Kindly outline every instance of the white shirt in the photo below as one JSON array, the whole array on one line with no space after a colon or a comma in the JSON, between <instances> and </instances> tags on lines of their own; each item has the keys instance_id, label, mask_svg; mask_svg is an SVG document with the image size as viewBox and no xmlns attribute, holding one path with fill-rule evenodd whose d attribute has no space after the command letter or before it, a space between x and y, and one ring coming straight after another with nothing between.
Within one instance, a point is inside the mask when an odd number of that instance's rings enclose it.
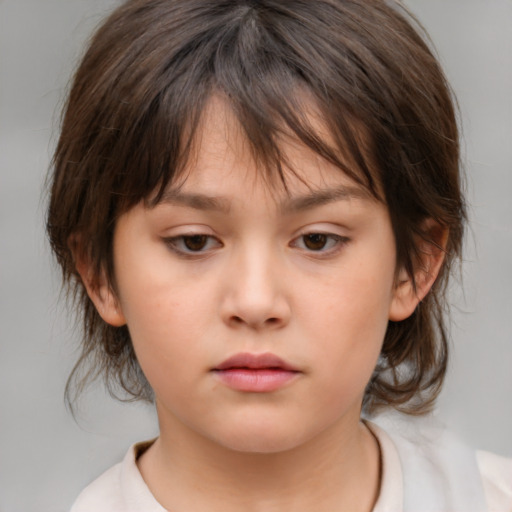
<instances>
[{"instance_id":1,"label":"white shirt","mask_svg":"<svg viewBox=\"0 0 512 512\"><path fill-rule=\"evenodd\" d=\"M417 432L414 440L405 432L388 434L384 429L371 422L365 422L379 443L381 455L381 481L379 497L372 512L512 512L512 460L486 452L473 452L444 431L434 431L426 434ZM137 455L147 447L147 442L131 446L122 462L109 469L82 492L74 503L71 512L167 512L153 497L136 464Z\"/></svg>"}]
</instances>

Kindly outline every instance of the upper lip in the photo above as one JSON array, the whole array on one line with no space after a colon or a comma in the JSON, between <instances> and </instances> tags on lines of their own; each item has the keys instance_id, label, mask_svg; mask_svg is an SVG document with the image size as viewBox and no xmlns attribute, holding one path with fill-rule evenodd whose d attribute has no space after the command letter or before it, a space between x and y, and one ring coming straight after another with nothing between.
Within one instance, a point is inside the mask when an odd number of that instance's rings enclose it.
<instances>
[{"instance_id":1,"label":"upper lip","mask_svg":"<svg viewBox=\"0 0 512 512\"><path fill-rule=\"evenodd\" d=\"M274 354L268 353L258 354L242 353L231 356L213 369L219 371L238 368L257 369L269 369L273 368L278 369L297 372L299 370Z\"/></svg>"}]
</instances>

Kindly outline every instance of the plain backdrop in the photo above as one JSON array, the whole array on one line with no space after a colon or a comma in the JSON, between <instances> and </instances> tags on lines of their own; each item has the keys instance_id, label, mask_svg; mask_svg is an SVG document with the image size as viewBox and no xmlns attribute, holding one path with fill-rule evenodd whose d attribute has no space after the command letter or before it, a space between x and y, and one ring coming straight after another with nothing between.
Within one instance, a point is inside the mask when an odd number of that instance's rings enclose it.
<instances>
[{"instance_id":1,"label":"plain backdrop","mask_svg":"<svg viewBox=\"0 0 512 512\"><path fill-rule=\"evenodd\" d=\"M102 471L120 459L130 443L152 437L157 433L155 414L145 405L115 403L98 385L85 394L77 421L67 412L63 400L64 385L76 355L77 336L60 294L60 276L50 255L44 232L45 197L42 187L58 131L59 107L63 100L69 78L86 39L99 20L117 3L112 0L0 0L0 441L0 512L66 512L79 491ZM512 456L512 6L512 0L410 0L406 2L429 30L461 106L472 231L467 242L464 269L464 292L454 288L453 355L451 371L436 414L468 442L477 447Z\"/></svg>"}]
</instances>

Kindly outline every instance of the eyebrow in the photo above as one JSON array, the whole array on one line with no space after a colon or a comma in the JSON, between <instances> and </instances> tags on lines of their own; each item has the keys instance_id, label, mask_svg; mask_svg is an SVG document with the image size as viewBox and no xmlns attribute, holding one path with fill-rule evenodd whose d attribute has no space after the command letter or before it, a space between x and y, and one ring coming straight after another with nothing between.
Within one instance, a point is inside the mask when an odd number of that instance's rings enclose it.
<instances>
[{"instance_id":1,"label":"eyebrow","mask_svg":"<svg viewBox=\"0 0 512 512\"><path fill-rule=\"evenodd\" d=\"M340 187L314 190L307 194L292 198L284 203L281 208L284 213L293 213L304 210L311 209L334 202L343 200L360 199L369 199L373 197L370 192L363 188L352 186L338 186Z\"/></svg>"},{"instance_id":2,"label":"eyebrow","mask_svg":"<svg viewBox=\"0 0 512 512\"><path fill-rule=\"evenodd\" d=\"M360 187L348 186L338 186L340 187L314 190L306 194L290 198L284 201L280 206L281 213L294 213L305 210L311 209L334 202L343 200L360 199L368 199L372 197L370 192ZM231 203L228 198L212 196L198 193L188 193L170 189L163 194L158 203L168 204L188 207L199 210L220 212L225 214L229 213Z\"/></svg>"},{"instance_id":3,"label":"eyebrow","mask_svg":"<svg viewBox=\"0 0 512 512\"><path fill-rule=\"evenodd\" d=\"M167 204L183 206L206 211L216 211L224 213L229 213L230 207L230 201L226 198L210 196L196 193L186 193L171 189L166 191L162 196L158 202L158 204L164 203Z\"/></svg>"}]
</instances>

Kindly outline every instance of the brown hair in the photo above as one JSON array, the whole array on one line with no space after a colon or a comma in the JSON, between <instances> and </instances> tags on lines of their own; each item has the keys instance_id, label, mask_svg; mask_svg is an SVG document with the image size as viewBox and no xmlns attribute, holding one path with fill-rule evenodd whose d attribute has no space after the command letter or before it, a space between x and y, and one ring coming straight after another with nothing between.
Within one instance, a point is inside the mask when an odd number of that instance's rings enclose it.
<instances>
[{"instance_id":1,"label":"brown hair","mask_svg":"<svg viewBox=\"0 0 512 512\"><path fill-rule=\"evenodd\" d=\"M413 414L425 411L434 403L446 372L448 353L445 291L452 264L460 254L465 214L460 182L458 132L450 90L435 57L420 34L419 25L398 4L375 0L130 0L114 11L95 34L77 71L64 112L60 138L55 152L47 226L51 244L83 317L82 354L67 384L68 400L74 381L80 390L88 380L103 374L110 392L117 397L121 387L131 397L152 400L152 392L139 367L126 326L118 328L106 324L97 313L77 273L73 257L73 241L80 240L79 246L97 273L104 272L115 290L112 239L117 217L142 200L148 201L157 192L155 202L168 184L177 177L187 161L193 136L206 102L215 91L227 98L242 126L255 157L265 163L264 169L284 179L282 168L285 162L277 141L283 128L366 187L388 206L397 246L397 266L413 276L421 255L417 240L425 239L424 220L430 218L449 230L444 265L431 291L407 320L389 323L379 363L367 387L364 404L368 412L387 404ZM310 126L296 91L303 90L314 100L329 134L330 143ZM348 167L339 152L347 152L357 167ZM361 143L361 126L366 148Z\"/></svg>"}]
</instances>

